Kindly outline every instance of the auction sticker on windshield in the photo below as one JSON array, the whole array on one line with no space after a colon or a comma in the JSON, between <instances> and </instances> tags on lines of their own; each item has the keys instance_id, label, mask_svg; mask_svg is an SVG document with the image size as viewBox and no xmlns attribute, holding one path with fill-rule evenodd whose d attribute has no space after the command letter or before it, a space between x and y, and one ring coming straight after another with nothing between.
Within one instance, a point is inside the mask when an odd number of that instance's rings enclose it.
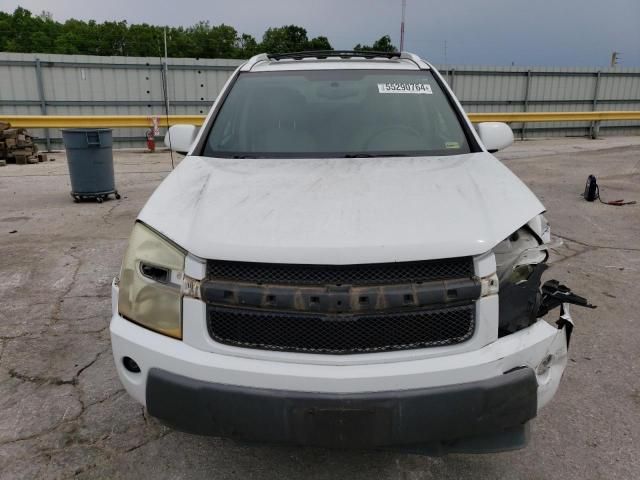
<instances>
[{"instance_id":1,"label":"auction sticker on windshield","mask_svg":"<svg viewBox=\"0 0 640 480\"><path fill-rule=\"evenodd\" d=\"M430 84L424 83L395 83L389 82L387 83L379 83L378 86L379 93L383 93L386 94L390 93L401 94L432 94L432 90Z\"/></svg>"}]
</instances>

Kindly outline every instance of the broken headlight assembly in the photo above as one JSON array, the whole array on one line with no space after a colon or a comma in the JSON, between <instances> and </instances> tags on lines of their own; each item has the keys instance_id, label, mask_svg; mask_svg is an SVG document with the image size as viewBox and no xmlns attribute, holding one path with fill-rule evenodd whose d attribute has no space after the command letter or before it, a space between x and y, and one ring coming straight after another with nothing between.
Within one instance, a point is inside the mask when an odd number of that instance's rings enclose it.
<instances>
[{"instance_id":1,"label":"broken headlight assembly","mask_svg":"<svg viewBox=\"0 0 640 480\"><path fill-rule=\"evenodd\" d=\"M557 323L559 328L567 327L567 343L573 326L567 305L572 304L590 308L597 308L584 298L574 294L569 288L555 280L550 280L541 285L541 276L547 267L548 249L561 245L560 241L552 242L548 223L543 215L539 215L498 244L493 250L499 284L499 336L507 335L527 327L556 307L561 307L560 318Z\"/></svg>"},{"instance_id":2,"label":"broken headlight assembly","mask_svg":"<svg viewBox=\"0 0 640 480\"><path fill-rule=\"evenodd\" d=\"M121 316L149 329L178 339L182 337L181 300L181 288L183 280L186 252L142 223L136 223L132 232L120 272L119 283L118 309Z\"/></svg>"},{"instance_id":3,"label":"broken headlight assembly","mask_svg":"<svg viewBox=\"0 0 640 480\"><path fill-rule=\"evenodd\" d=\"M548 249L551 245L549 225L543 215L539 215L526 225L516 231L496 246L493 250L495 256L499 287L499 335L503 336L525 328L534 323L538 317L538 312L541 302L541 294L540 287L542 274L547 267Z\"/></svg>"}]
</instances>

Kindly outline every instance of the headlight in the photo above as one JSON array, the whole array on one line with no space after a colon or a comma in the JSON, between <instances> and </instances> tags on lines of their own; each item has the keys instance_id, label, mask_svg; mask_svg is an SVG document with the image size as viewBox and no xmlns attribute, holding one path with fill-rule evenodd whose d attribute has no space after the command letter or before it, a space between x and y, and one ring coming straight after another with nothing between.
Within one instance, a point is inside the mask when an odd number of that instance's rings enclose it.
<instances>
[{"instance_id":1,"label":"headlight","mask_svg":"<svg viewBox=\"0 0 640 480\"><path fill-rule=\"evenodd\" d=\"M120 273L118 308L120 315L132 321L157 332L176 338L182 338L181 301L181 292L186 252L141 223L136 223L131 235Z\"/></svg>"},{"instance_id":2,"label":"headlight","mask_svg":"<svg viewBox=\"0 0 640 480\"><path fill-rule=\"evenodd\" d=\"M534 235L525 228L521 228L499 244L493 250L496 260L497 272L501 283L507 281L516 284L527 280L532 271L531 266L539 264L545 261L547 257L546 248L541 249L538 241Z\"/></svg>"}]
</instances>

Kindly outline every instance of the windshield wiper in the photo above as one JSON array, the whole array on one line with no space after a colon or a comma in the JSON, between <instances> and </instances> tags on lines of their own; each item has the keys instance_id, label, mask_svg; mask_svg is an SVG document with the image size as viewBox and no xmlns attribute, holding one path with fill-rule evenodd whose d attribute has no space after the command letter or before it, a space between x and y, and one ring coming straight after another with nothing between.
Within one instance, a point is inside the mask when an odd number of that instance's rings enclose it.
<instances>
[{"instance_id":1,"label":"windshield wiper","mask_svg":"<svg viewBox=\"0 0 640 480\"><path fill-rule=\"evenodd\" d=\"M401 153L372 153L360 152L362 153L344 154L342 158L366 158L389 157L404 157L409 155ZM260 154L232 154L226 158L241 159L271 158L281 158L275 154L271 154L268 156L264 156Z\"/></svg>"},{"instance_id":2,"label":"windshield wiper","mask_svg":"<svg viewBox=\"0 0 640 480\"><path fill-rule=\"evenodd\" d=\"M366 158L389 157L400 157L407 156L406 154L398 153L382 153L378 154L372 153L355 153L351 154L345 154L343 158Z\"/></svg>"}]
</instances>

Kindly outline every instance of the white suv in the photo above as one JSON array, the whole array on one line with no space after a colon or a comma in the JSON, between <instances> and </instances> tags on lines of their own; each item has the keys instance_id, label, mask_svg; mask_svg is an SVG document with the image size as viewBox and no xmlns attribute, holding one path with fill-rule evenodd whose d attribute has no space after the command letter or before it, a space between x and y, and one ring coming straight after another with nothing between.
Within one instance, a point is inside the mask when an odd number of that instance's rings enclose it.
<instances>
[{"instance_id":1,"label":"white suv","mask_svg":"<svg viewBox=\"0 0 640 480\"><path fill-rule=\"evenodd\" d=\"M539 292L551 237L541 203L519 179L490 153L514 141L507 124L483 123L475 130L448 86L435 68L411 53L318 52L255 56L236 70L221 92L201 129L184 125L171 127L168 138L173 149L189 154L155 191L137 218L119 276L113 282L112 348L118 374L127 391L161 421L183 431L252 441L347 448L397 448L415 451L482 451L520 447L525 443L527 423L555 394L567 360L569 324L565 319L558 328L540 319L562 288Z\"/></svg>"}]
</instances>

